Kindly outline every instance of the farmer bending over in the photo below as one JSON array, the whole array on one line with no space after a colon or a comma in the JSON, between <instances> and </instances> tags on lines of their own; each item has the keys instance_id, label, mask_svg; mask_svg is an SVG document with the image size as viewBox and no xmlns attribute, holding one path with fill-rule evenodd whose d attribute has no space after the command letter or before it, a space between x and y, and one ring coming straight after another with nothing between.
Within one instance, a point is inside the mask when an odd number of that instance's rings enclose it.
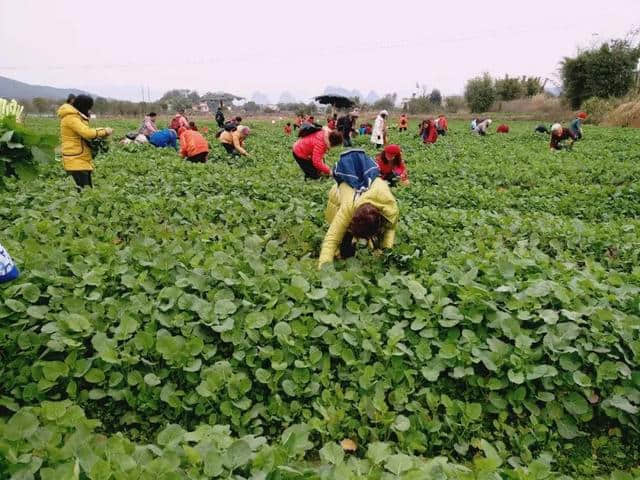
<instances>
[{"instance_id":1,"label":"farmer bending over","mask_svg":"<svg viewBox=\"0 0 640 480\"><path fill-rule=\"evenodd\" d=\"M383 151L376 156L376 162L380 172L380 177L394 187L398 180L398 179L405 185L409 184L407 169L402 156L402 151L399 145L392 144L385 147Z\"/></svg>"},{"instance_id":2,"label":"farmer bending over","mask_svg":"<svg viewBox=\"0 0 640 480\"><path fill-rule=\"evenodd\" d=\"M172 147L177 150L177 132L172 129L164 129L156 132L151 135L149 139L149 143L158 148Z\"/></svg>"},{"instance_id":3,"label":"farmer bending over","mask_svg":"<svg viewBox=\"0 0 640 480\"><path fill-rule=\"evenodd\" d=\"M324 163L324 158L329 149L341 145L343 141L343 137L341 133L326 127L317 129L317 127L305 125L299 132L300 139L296 141L292 148L294 158L305 175L305 179L319 179L322 175L329 176L332 170Z\"/></svg>"},{"instance_id":4,"label":"farmer bending over","mask_svg":"<svg viewBox=\"0 0 640 480\"><path fill-rule=\"evenodd\" d=\"M582 126L582 122L587 118L587 114L584 112L579 112L571 123L570 122L569 128L576 138L576 140L581 140L583 135Z\"/></svg>"},{"instance_id":5,"label":"farmer bending over","mask_svg":"<svg viewBox=\"0 0 640 480\"><path fill-rule=\"evenodd\" d=\"M576 139L575 134L569 129L562 127L562 124L557 123L552 126L551 131L551 138L550 147L552 151L555 151L565 149L571 149L573 143Z\"/></svg>"},{"instance_id":6,"label":"farmer bending over","mask_svg":"<svg viewBox=\"0 0 640 480\"><path fill-rule=\"evenodd\" d=\"M233 131L226 130L221 133L218 139L229 155L236 156L248 156L249 154L244 148L244 140L249 136L250 132L249 126L238 125Z\"/></svg>"},{"instance_id":7,"label":"farmer bending over","mask_svg":"<svg viewBox=\"0 0 640 480\"><path fill-rule=\"evenodd\" d=\"M334 177L337 183L330 189L325 218L330 225L323 242L319 259L319 266L332 262L338 251L343 259L355 255L354 239L365 239L376 248L392 248L395 238L395 231L398 218L398 206L388 184L379 175L379 171L374 161L361 150L350 150L341 154L340 158L334 170Z\"/></svg>"},{"instance_id":8,"label":"farmer bending over","mask_svg":"<svg viewBox=\"0 0 640 480\"><path fill-rule=\"evenodd\" d=\"M0 283L8 282L15 279L19 277L19 271L17 267L4 247L0 243Z\"/></svg>"}]
</instances>

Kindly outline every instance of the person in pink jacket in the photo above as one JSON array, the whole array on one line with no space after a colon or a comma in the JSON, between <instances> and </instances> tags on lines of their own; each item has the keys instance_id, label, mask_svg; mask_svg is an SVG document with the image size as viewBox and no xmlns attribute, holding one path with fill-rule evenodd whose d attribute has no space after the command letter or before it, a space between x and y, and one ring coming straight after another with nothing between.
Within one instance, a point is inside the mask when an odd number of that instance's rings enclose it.
<instances>
[{"instance_id":1,"label":"person in pink jacket","mask_svg":"<svg viewBox=\"0 0 640 480\"><path fill-rule=\"evenodd\" d=\"M293 146L293 156L305 175L305 179L319 179L322 175L331 176L331 171L324 161L324 157L329 149L341 145L343 141L343 135L339 132L325 127L320 130L310 134L297 140Z\"/></svg>"}]
</instances>

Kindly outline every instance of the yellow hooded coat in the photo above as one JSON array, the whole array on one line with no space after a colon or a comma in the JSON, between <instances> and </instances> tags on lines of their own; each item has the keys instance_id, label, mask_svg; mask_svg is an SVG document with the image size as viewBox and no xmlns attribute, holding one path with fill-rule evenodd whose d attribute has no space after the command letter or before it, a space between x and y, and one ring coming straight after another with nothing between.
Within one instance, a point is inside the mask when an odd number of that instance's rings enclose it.
<instances>
[{"instance_id":1,"label":"yellow hooded coat","mask_svg":"<svg viewBox=\"0 0 640 480\"><path fill-rule=\"evenodd\" d=\"M378 209L387 222L382 241L382 248L389 248L393 247L398 216L398 209L396 201L387 182L378 177L373 182L367 191L357 196L355 190L345 182L338 185L334 185L330 191L328 203L325 213L325 219L330 225L323 242L319 259L319 266L332 262L338 250L344 236L348 229L356 210L363 204L370 204Z\"/></svg>"},{"instance_id":2,"label":"yellow hooded coat","mask_svg":"<svg viewBox=\"0 0 640 480\"><path fill-rule=\"evenodd\" d=\"M89 128L89 119L70 104L63 104L58 110L57 114L60 119L61 148L63 159L63 166L66 171L91 171L94 169L92 159L92 153L87 141L97 138L107 136L107 131L103 128Z\"/></svg>"}]
</instances>

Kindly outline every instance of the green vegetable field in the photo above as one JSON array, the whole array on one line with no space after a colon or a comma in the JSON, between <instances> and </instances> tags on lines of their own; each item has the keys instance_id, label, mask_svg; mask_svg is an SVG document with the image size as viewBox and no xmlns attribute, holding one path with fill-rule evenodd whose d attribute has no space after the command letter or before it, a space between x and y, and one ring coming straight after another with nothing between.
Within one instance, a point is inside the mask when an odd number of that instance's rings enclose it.
<instances>
[{"instance_id":1,"label":"green vegetable field","mask_svg":"<svg viewBox=\"0 0 640 480\"><path fill-rule=\"evenodd\" d=\"M401 212L395 249L376 257L362 247L354 258L317 271L318 252L327 227L323 214L332 180L304 182L280 124L247 121L253 133L246 141L250 159L229 159L209 132L214 153L207 164L187 164L173 151L117 143L96 160L95 187L79 194L57 161L31 181L8 181L0 203L0 240L22 270L21 278L0 288L0 479L24 480L331 479L509 479L526 480L599 478L613 480L640 479L640 130L585 126L585 138L569 152L550 153L547 137L533 134L533 122L514 122L508 135L473 136L466 122L451 122L451 133L429 148L419 143L413 118L409 133L390 135L404 149L411 185L394 189ZM58 131L55 120L30 120L29 126L50 134ZM115 121L116 138L137 125L137 121ZM367 136L354 142L374 153ZM328 157L333 164L340 148Z\"/></svg>"}]
</instances>

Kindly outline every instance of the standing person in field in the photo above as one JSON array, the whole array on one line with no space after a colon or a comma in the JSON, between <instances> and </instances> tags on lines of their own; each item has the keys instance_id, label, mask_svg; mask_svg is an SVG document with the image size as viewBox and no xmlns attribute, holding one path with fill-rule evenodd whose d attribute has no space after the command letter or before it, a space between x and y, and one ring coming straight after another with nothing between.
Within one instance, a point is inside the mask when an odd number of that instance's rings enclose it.
<instances>
[{"instance_id":1,"label":"standing person in field","mask_svg":"<svg viewBox=\"0 0 640 480\"><path fill-rule=\"evenodd\" d=\"M155 132L151 135L149 139L149 143L158 148L162 148L171 147L177 150L177 140L178 136L176 131L172 129L163 129Z\"/></svg>"},{"instance_id":2,"label":"standing person in field","mask_svg":"<svg viewBox=\"0 0 640 480\"><path fill-rule=\"evenodd\" d=\"M352 145L351 136L354 129L354 124L359 116L359 112L356 108L352 112L339 118L337 122L337 130L342 134L343 138L343 147L351 147Z\"/></svg>"},{"instance_id":3,"label":"standing person in field","mask_svg":"<svg viewBox=\"0 0 640 480\"><path fill-rule=\"evenodd\" d=\"M446 135L448 131L448 121L445 115L441 113L435 121L435 125L438 135Z\"/></svg>"},{"instance_id":4,"label":"standing person in field","mask_svg":"<svg viewBox=\"0 0 640 480\"><path fill-rule=\"evenodd\" d=\"M184 108L180 108L175 116L171 119L170 123L169 128L178 132L182 128L188 128L188 120L184 114L185 112Z\"/></svg>"},{"instance_id":5,"label":"standing person in field","mask_svg":"<svg viewBox=\"0 0 640 480\"><path fill-rule=\"evenodd\" d=\"M305 180L310 179L318 179L322 177L331 175L331 170L325 163L324 158L329 149L339 146L343 142L343 138L340 132L324 127L297 140L292 148L293 157L296 161L303 172Z\"/></svg>"},{"instance_id":6,"label":"standing person in field","mask_svg":"<svg viewBox=\"0 0 640 480\"><path fill-rule=\"evenodd\" d=\"M376 162L382 179L388 182L393 187L399 179L405 186L409 184L408 174L406 166L402 157L402 151L399 145L392 144L386 146L381 153L377 155Z\"/></svg>"},{"instance_id":7,"label":"standing person in field","mask_svg":"<svg viewBox=\"0 0 640 480\"><path fill-rule=\"evenodd\" d=\"M250 134L250 130L248 126L239 125L232 131L224 130L219 137L219 142L225 149L227 153L233 156L249 156L249 154L244 147L244 141Z\"/></svg>"},{"instance_id":8,"label":"standing person in field","mask_svg":"<svg viewBox=\"0 0 640 480\"><path fill-rule=\"evenodd\" d=\"M334 177L337 183L330 189L325 218L330 225L323 241L319 259L319 267L334 260L338 251L343 259L355 255L354 240L365 239L376 249L393 247L398 216L398 207L388 183L379 177L379 171L374 161L361 150L350 150L342 153L334 171Z\"/></svg>"},{"instance_id":9,"label":"standing person in field","mask_svg":"<svg viewBox=\"0 0 640 480\"><path fill-rule=\"evenodd\" d=\"M287 122L285 126L284 127L284 134L288 136L291 136L292 132L292 127L290 122Z\"/></svg>"},{"instance_id":10,"label":"standing person in field","mask_svg":"<svg viewBox=\"0 0 640 480\"><path fill-rule=\"evenodd\" d=\"M582 139L583 135L582 126L582 122L587 119L587 114L584 112L579 112L569 125L569 128L576 138L576 140Z\"/></svg>"},{"instance_id":11,"label":"standing person in field","mask_svg":"<svg viewBox=\"0 0 640 480\"><path fill-rule=\"evenodd\" d=\"M434 120L432 118L428 118L422 122L421 128L419 134L422 139L424 144L433 144L437 141L438 135Z\"/></svg>"},{"instance_id":12,"label":"standing person in field","mask_svg":"<svg viewBox=\"0 0 640 480\"><path fill-rule=\"evenodd\" d=\"M8 282L16 279L19 277L20 273L17 267L7 251L4 248L0 243L0 283Z\"/></svg>"},{"instance_id":13,"label":"standing person in field","mask_svg":"<svg viewBox=\"0 0 640 480\"><path fill-rule=\"evenodd\" d=\"M180 142L180 155L187 160L194 163L204 163L207 161L209 150L209 146L206 140L198 130L194 122L192 128L183 131L179 138Z\"/></svg>"},{"instance_id":14,"label":"standing person in field","mask_svg":"<svg viewBox=\"0 0 640 480\"><path fill-rule=\"evenodd\" d=\"M563 127L561 124L557 123L551 126L551 135L550 148L552 151L556 151L564 149L570 150L574 142L577 138L575 134L569 129Z\"/></svg>"},{"instance_id":15,"label":"standing person in field","mask_svg":"<svg viewBox=\"0 0 640 480\"><path fill-rule=\"evenodd\" d=\"M400 115L399 122L399 132L406 132L408 128L408 118L407 114L404 113Z\"/></svg>"},{"instance_id":16,"label":"standing person in field","mask_svg":"<svg viewBox=\"0 0 640 480\"><path fill-rule=\"evenodd\" d=\"M294 131L301 127L303 120L302 115L298 114L295 119L293 126Z\"/></svg>"},{"instance_id":17,"label":"standing person in field","mask_svg":"<svg viewBox=\"0 0 640 480\"><path fill-rule=\"evenodd\" d=\"M60 120L61 150L64 169L74 180L79 191L86 187L92 187L92 173L94 169L92 154L88 141L98 138L103 138L113 133L112 128L89 128L90 111L93 106L93 98L87 95L79 95L74 99L73 104L65 103L59 108L57 113Z\"/></svg>"},{"instance_id":18,"label":"standing person in field","mask_svg":"<svg viewBox=\"0 0 640 480\"><path fill-rule=\"evenodd\" d=\"M370 141L379 149L383 147L387 142L387 121L388 113L386 110L382 110L378 115L375 120L371 137Z\"/></svg>"},{"instance_id":19,"label":"standing person in field","mask_svg":"<svg viewBox=\"0 0 640 480\"><path fill-rule=\"evenodd\" d=\"M489 128L493 120L489 119L483 119L482 121L478 121L474 130L474 132L482 136L483 136L487 135L488 131Z\"/></svg>"},{"instance_id":20,"label":"standing person in field","mask_svg":"<svg viewBox=\"0 0 640 480\"><path fill-rule=\"evenodd\" d=\"M223 128L224 127L225 119L223 111L222 106L219 106L216 111L215 118L216 123L219 128Z\"/></svg>"},{"instance_id":21,"label":"standing person in field","mask_svg":"<svg viewBox=\"0 0 640 480\"><path fill-rule=\"evenodd\" d=\"M143 121L138 131L138 135L143 135L148 138L154 133L159 130L156 125L156 119L157 115L155 112L151 112L145 116Z\"/></svg>"}]
</instances>

